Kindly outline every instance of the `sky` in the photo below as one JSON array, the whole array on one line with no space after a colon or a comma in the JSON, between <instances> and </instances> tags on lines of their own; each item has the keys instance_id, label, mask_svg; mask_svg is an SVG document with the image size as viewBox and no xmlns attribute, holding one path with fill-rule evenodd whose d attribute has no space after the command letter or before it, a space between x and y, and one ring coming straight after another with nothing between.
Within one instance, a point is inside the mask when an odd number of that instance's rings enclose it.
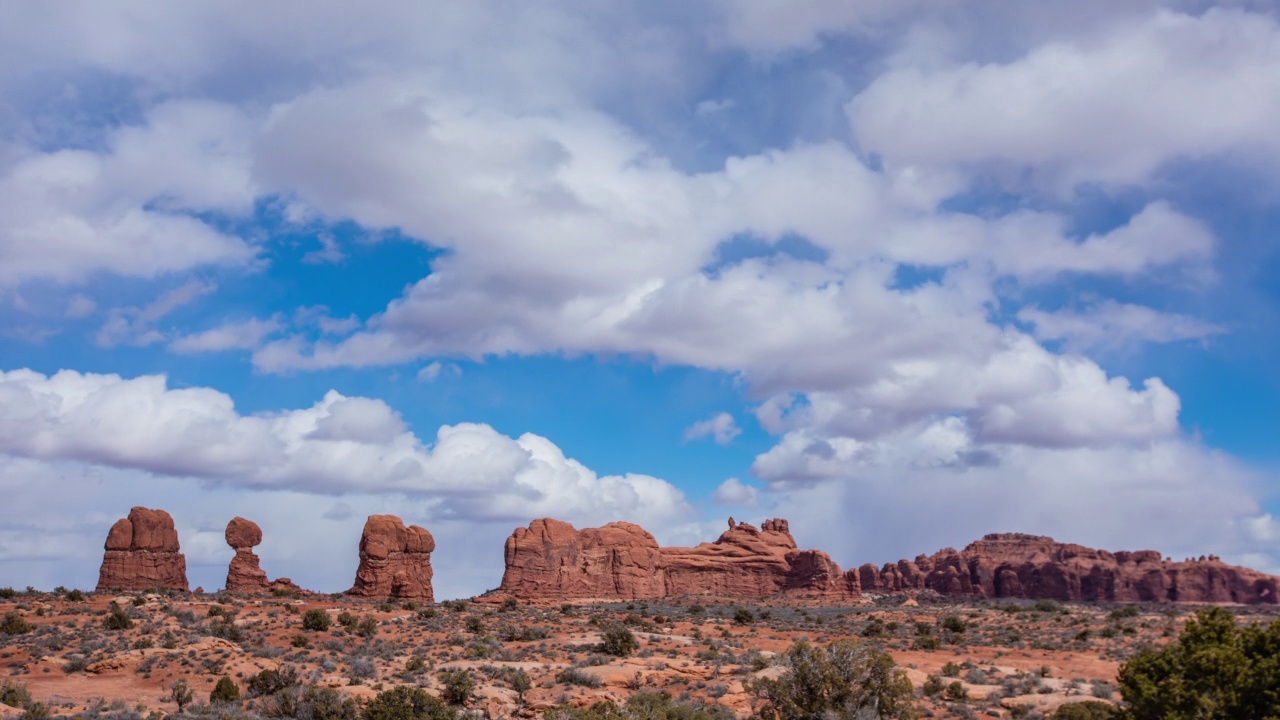
<instances>
[{"instance_id":1,"label":"sky","mask_svg":"<svg viewBox=\"0 0 1280 720\"><path fill-rule=\"evenodd\" d=\"M86 0L0 4L0 587L93 587L108 527L135 505L164 508L175 518L193 587L222 588L231 554L222 529L237 514L263 526L262 567L319 592L351 587L364 518L390 512L433 532L436 596L461 598L499 585L505 536L544 515L589 527L620 519L640 523L667 546L714 540L727 521L786 517L800 546L824 549L844 568L958 547L991 532L1028 532L1107 549L1155 549L1177 559L1206 554L1280 573L1280 111L1280 6L1274 3L1129 0L691 0L634 3L400 2L144 2Z\"/></svg>"}]
</instances>

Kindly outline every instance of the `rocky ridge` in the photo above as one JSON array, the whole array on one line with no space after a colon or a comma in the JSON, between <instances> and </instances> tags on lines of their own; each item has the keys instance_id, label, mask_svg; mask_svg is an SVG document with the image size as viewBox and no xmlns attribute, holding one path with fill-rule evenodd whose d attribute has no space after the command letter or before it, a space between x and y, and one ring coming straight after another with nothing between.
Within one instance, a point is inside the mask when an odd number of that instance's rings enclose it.
<instances>
[{"instance_id":1,"label":"rocky ridge","mask_svg":"<svg viewBox=\"0 0 1280 720\"><path fill-rule=\"evenodd\" d=\"M602 598L639 599L701 594L730 597L761 598L781 595L817 599L855 599L860 596L857 573L842 574L839 567L822 551L798 549L785 520L766 520L760 528L729 519L729 527L716 541L691 548L660 547L652 535L635 524L618 522L579 531L568 523L546 518L533 521L528 528L517 528L505 543L505 577L495 593L533 599Z\"/></svg>"},{"instance_id":2,"label":"rocky ridge","mask_svg":"<svg viewBox=\"0 0 1280 720\"><path fill-rule=\"evenodd\" d=\"M104 545L104 557L97 586L97 591L116 590L137 591L159 588L188 591L185 556L181 553L178 535L172 518L166 511L134 506L127 517L119 520L111 527Z\"/></svg>"},{"instance_id":3,"label":"rocky ridge","mask_svg":"<svg viewBox=\"0 0 1280 720\"><path fill-rule=\"evenodd\" d=\"M859 582L865 592L893 593L928 589L950 597L1051 599L1065 601L1238 603L1245 604L1277 604L1280 578L1246 568L1226 564L1213 555L1179 562L1165 558L1157 551L1112 552L1058 542L1049 537L1017 533L990 534L958 551L948 547L930 556L922 555L878 568L868 563L858 568Z\"/></svg>"}]
</instances>

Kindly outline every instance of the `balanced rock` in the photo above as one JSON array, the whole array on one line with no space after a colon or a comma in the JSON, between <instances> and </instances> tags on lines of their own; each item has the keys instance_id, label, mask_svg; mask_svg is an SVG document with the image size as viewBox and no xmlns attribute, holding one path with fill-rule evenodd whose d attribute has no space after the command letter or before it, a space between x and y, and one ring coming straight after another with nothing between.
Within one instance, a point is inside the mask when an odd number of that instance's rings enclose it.
<instances>
[{"instance_id":1,"label":"balanced rock","mask_svg":"<svg viewBox=\"0 0 1280 720\"><path fill-rule=\"evenodd\" d=\"M1000 598L1052 599L1063 601L1166 602L1280 604L1280 578L1242 567L1227 565L1214 556L1180 562L1166 559L1157 551L1113 552L1058 542L1048 537L1015 533L986 535L959 552L949 547L929 557L919 555L914 562L903 560L876 571L874 566L864 566L859 570L864 590L882 592L929 589L943 595Z\"/></svg>"},{"instance_id":2,"label":"balanced rock","mask_svg":"<svg viewBox=\"0 0 1280 720\"><path fill-rule=\"evenodd\" d=\"M768 520L759 528L730 519L728 529L714 542L691 548L661 548L653 536L635 524L619 522L579 531L567 523L551 519L541 519L515 531L506 541L504 581L495 593L533 599L645 599L687 595L758 598L782 595L850 599L860 596L857 573L842 575L838 566L822 551L798 549L785 520Z\"/></svg>"},{"instance_id":3,"label":"balanced rock","mask_svg":"<svg viewBox=\"0 0 1280 720\"><path fill-rule=\"evenodd\" d=\"M181 553L178 537L172 517L166 511L134 506L126 518L119 520L111 527L104 546L105 552L97 587L97 591L116 590L138 591L159 588L188 591L185 556Z\"/></svg>"},{"instance_id":4,"label":"balanced rock","mask_svg":"<svg viewBox=\"0 0 1280 720\"><path fill-rule=\"evenodd\" d=\"M434 601L432 582L433 573L429 555L435 548L434 537L425 529L415 525L406 527L400 518L390 515L374 515L369 517L365 525L359 547L360 561L354 585L347 593L367 597L390 597Z\"/></svg>"},{"instance_id":5,"label":"balanced rock","mask_svg":"<svg viewBox=\"0 0 1280 720\"><path fill-rule=\"evenodd\" d=\"M225 587L228 592L249 593L265 591L270 586L267 575L260 567L260 560L252 548L262 542L262 529L254 522L237 516L228 523L224 534L226 541L236 552L230 563Z\"/></svg>"}]
</instances>

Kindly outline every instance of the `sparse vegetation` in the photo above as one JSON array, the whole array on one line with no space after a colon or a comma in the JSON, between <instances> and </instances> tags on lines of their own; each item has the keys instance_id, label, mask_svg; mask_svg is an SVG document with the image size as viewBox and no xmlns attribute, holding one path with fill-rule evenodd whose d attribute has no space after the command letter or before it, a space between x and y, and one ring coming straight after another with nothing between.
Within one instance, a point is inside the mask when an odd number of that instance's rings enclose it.
<instances>
[{"instance_id":1,"label":"sparse vegetation","mask_svg":"<svg viewBox=\"0 0 1280 720\"><path fill-rule=\"evenodd\" d=\"M320 632L328 631L333 626L333 620L329 613L322 609L316 608L307 611L303 616L302 621L302 626L304 630Z\"/></svg>"},{"instance_id":2,"label":"sparse vegetation","mask_svg":"<svg viewBox=\"0 0 1280 720\"><path fill-rule=\"evenodd\" d=\"M913 699L912 685L890 656L849 640L839 640L823 648L800 642L792 646L784 656L785 673L777 679L765 678L753 682L750 689L763 703L760 713L762 720L791 720L795 718L820 718L830 716L852 718L868 711L881 718L916 718L918 714Z\"/></svg>"}]
</instances>

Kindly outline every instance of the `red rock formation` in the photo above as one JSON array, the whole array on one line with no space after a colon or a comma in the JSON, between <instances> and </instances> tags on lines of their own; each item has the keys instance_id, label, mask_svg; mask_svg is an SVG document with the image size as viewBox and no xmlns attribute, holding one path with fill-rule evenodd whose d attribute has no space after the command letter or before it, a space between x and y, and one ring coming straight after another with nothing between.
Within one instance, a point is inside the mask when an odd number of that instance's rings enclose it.
<instances>
[{"instance_id":1,"label":"red rock formation","mask_svg":"<svg viewBox=\"0 0 1280 720\"><path fill-rule=\"evenodd\" d=\"M920 556L913 562L903 560L876 571L874 566L864 565L859 572L865 591L888 592L927 589L949 596L1048 599L1070 601L1151 602L1219 602L1253 604L1277 604L1280 600L1280 578L1237 566L1226 565L1214 556L1182 562L1167 561L1156 551L1108 552L1078 545L1059 543L1047 537L1015 533L988 535L959 552L948 547L931 557Z\"/></svg>"},{"instance_id":2,"label":"red rock formation","mask_svg":"<svg viewBox=\"0 0 1280 720\"><path fill-rule=\"evenodd\" d=\"M539 599L592 598L634 599L703 594L728 597L760 598L782 594L826 598L855 598L859 596L857 573L842 575L839 567L822 551L799 551L785 520L768 520L759 528L730 520L730 528L713 543L705 543L693 548L660 548L653 536L634 524L619 522L580 531L561 521L541 519L515 531L507 541L505 551L506 572L497 593Z\"/></svg>"},{"instance_id":3,"label":"red rock formation","mask_svg":"<svg viewBox=\"0 0 1280 720\"><path fill-rule=\"evenodd\" d=\"M569 524L551 518L532 521L528 528L517 528L506 541L504 553L506 566L502 586L504 592L530 598L658 598L665 594L664 574L665 563L655 537L636 525L623 522L610 523L600 528L590 528L579 531Z\"/></svg>"},{"instance_id":4,"label":"red rock formation","mask_svg":"<svg viewBox=\"0 0 1280 720\"><path fill-rule=\"evenodd\" d=\"M435 548L435 541L426 529L412 525L406 528L401 519L391 515L374 515L369 517L364 528L360 544L360 561L354 585L347 593L354 595L369 597L390 597L434 601L432 582L433 573L429 555Z\"/></svg>"},{"instance_id":5,"label":"red rock formation","mask_svg":"<svg viewBox=\"0 0 1280 720\"><path fill-rule=\"evenodd\" d=\"M228 592L247 593L262 592L269 587L268 577L260 567L259 557L251 549L262 542L262 531L256 523L237 516L228 523L224 535L227 543L236 551L230 563L225 587Z\"/></svg>"},{"instance_id":6,"label":"red rock formation","mask_svg":"<svg viewBox=\"0 0 1280 720\"><path fill-rule=\"evenodd\" d=\"M177 533L171 516L165 511L134 506L127 517L116 522L110 530L104 547L105 553L96 590L147 590L153 588L163 588L188 591L185 556L181 553Z\"/></svg>"}]
</instances>

